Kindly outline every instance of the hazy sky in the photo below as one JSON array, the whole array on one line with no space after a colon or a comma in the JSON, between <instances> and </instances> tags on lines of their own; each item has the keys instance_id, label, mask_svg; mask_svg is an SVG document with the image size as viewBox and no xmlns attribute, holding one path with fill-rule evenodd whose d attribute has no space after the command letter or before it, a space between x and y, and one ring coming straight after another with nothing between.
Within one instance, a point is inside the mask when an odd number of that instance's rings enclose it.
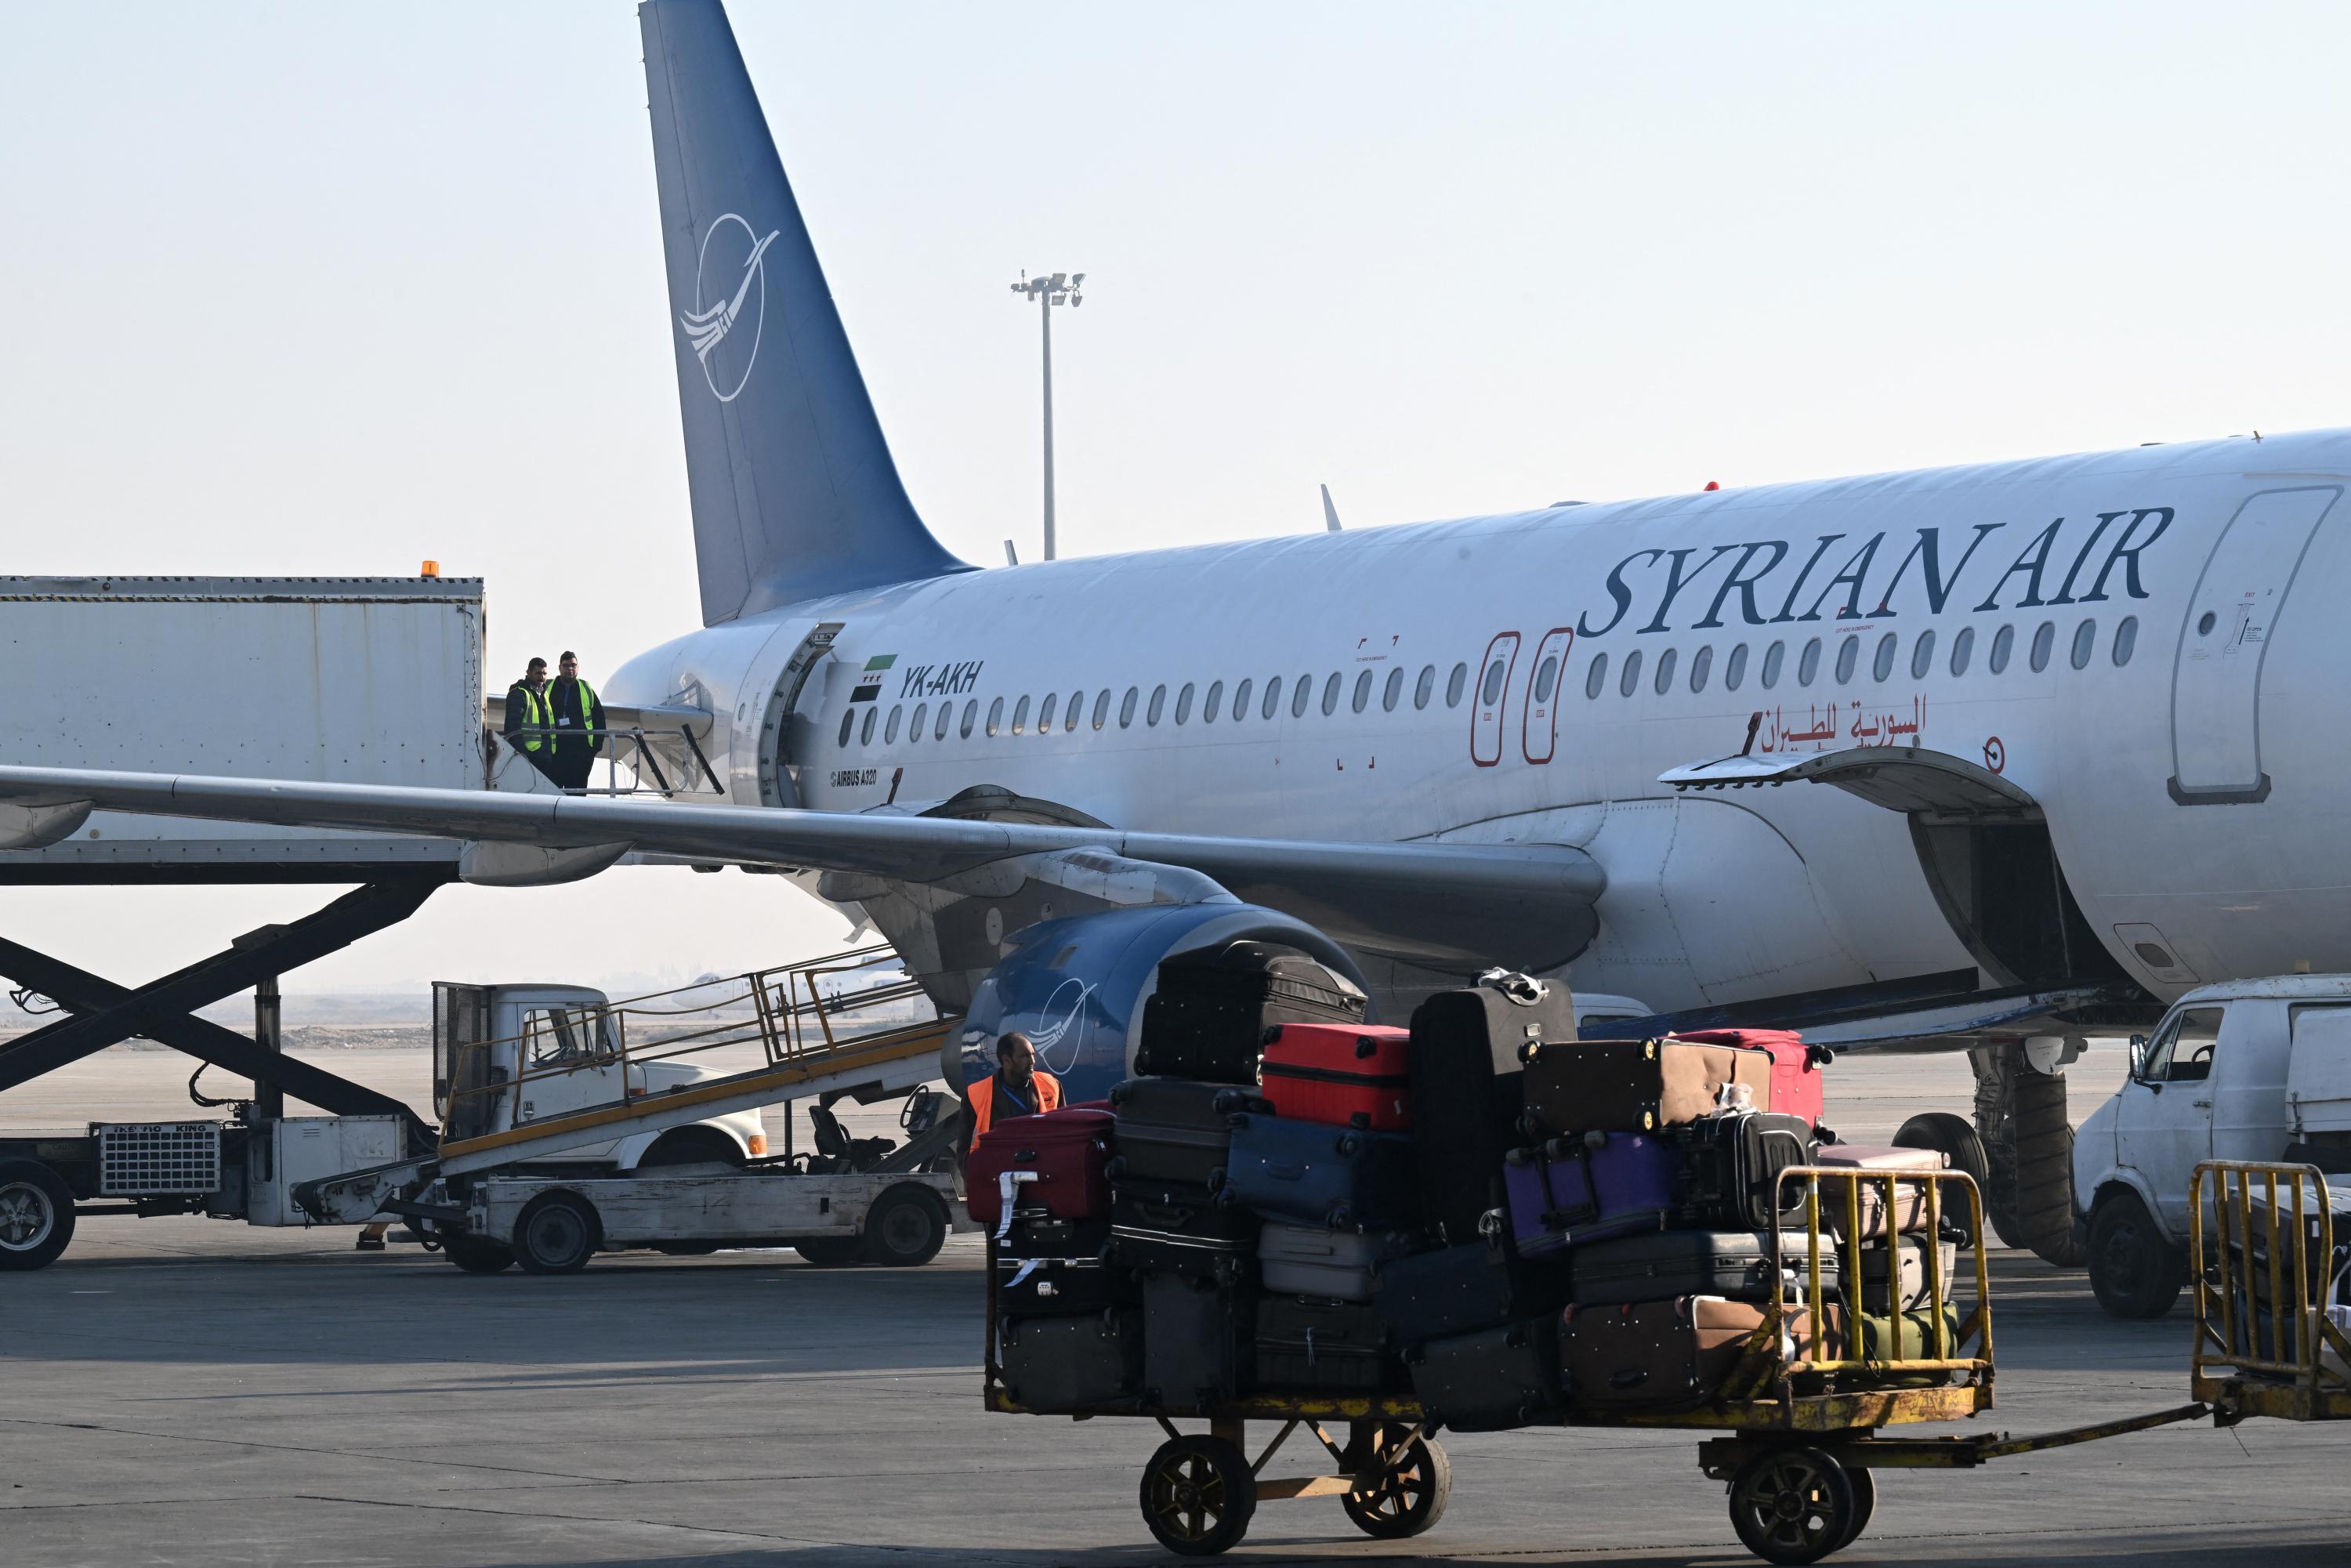
<instances>
[{"instance_id":1,"label":"hazy sky","mask_svg":"<svg viewBox=\"0 0 2351 1568\"><path fill-rule=\"evenodd\" d=\"M1061 541L1070 555L1319 527L1319 480L1353 526L1744 483L2340 423L2338 357L2351 341L2341 62L2351 56L2351 8L2326 6L1183 6L770 5L743 0L735 24L914 501L951 549L995 563L1008 534L1033 554L1038 507L1036 321L1005 287L1024 269L1087 271L1087 306L1057 322ZM492 670L576 645L594 676L697 619L637 25L629 4L478 6L53 5L13 9L0 64L0 514L5 571L406 573L424 556L488 581ZM413 925L305 972L304 988L754 966L836 940L841 922L768 880L632 870L559 891L448 890ZM323 897L293 891L0 893L0 929L138 978Z\"/></svg>"}]
</instances>

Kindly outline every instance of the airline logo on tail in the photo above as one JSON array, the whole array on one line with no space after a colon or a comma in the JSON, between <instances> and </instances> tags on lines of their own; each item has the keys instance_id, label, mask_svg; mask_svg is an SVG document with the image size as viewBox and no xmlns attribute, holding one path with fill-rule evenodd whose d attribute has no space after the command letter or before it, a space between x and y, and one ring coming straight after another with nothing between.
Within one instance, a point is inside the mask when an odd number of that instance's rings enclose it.
<instances>
[{"instance_id":1,"label":"airline logo on tail","mask_svg":"<svg viewBox=\"0 0 2351 1568\"><path fill-rule=\"evenodd\" d=\"M722 402L731 402L742 390L756 361L764 318L764 252L781 232L778 229L758 239L747 220L730 212L716 219L705 233L699 254L695 309L680 313L680 324L695 351L714 395ZM751 320L747 330L741 328L747 313Z\"/></svg>"}]
</instances>

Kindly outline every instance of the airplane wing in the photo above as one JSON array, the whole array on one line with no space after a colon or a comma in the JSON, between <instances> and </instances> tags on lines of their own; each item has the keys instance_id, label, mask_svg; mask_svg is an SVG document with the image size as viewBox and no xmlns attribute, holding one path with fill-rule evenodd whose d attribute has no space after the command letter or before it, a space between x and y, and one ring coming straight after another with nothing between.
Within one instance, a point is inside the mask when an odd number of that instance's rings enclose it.
<instances>
[{"instance_id":1,"label":"airplane wing","mask_svg":"<svg viewBox=\"0 0 2351 1568\"><path fill-rule=\"evenodd\" d=\"M1412 962L1497 962L1549 969L1581 953L1596 929L1595 904L1606 879L1590 857L1568 846L1360 842L1228 837L888 814L858 814L601 798L0 766L0 844L30 849L76 831L88 809L319 828L390 831L545 850L671 854L929 883L1013 856L1090 847L1203 873L1243 899L1268 904L1322 926L1342 942Z\"/></svg>"}]
</instances>

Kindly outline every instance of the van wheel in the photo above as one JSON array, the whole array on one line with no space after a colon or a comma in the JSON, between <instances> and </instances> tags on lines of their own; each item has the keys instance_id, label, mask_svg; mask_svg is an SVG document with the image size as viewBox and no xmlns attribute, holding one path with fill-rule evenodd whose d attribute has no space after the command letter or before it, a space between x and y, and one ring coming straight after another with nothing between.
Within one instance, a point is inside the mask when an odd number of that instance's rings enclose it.
<instances>
[{"instance_id":1,"label":"van wheel","mask_svg":"<svg viewBox=\"0 0 2351 1568\"><path fill-rule=\"evenodd\" d=\"M74 1234L76 1216L71 1190L53 1168L36 1159L0 1160L0 1270L30 1270L44 1268L63 1252Z\"/></svg>"},{"instance_id":2,"label":"van wheel","mask_svg":"<svg viewBox=\"0 0 2351 1568\"><path fill-rule=\"evenodd\" d=\"M2187 1281L2186 1261L2160 1232L2137 1195L2126 1191L2099 1205L2091 1220L2087 1263L2091 1286L2101 1306L2110 1314L2128 1321L2163 1317L2176 1302Z\"/></svg>"},{"instance_id":3,"label":"van wheel","mask_svg":"<svg viewBox=\"0 0 2351 1568\"><path fill-rule=\"evenodd\" d=\"M441 1236L442 1249L450 1261L465 1272L486 1275L500 1273L514 1265L516 1259L513 1249L505 1243L468 1233L444 1231Z\"/></svg>"},{"instance_id":4,"label":"van wheel","mask_svg":"<svg viewBox=\"0 0 2351 1568\"><path fill-rule=\"evenodd\" d=\"M583 1269L597 1248L601 1228L593 1207L585 1199L565 1191L543 1193L527 1205L515 1224L514 1256L526 1271L539 1274L570 1273Z\"/></svg>"},{"instance_id":5,"label":"van wheel","mask_svg":"<svg viewBox=\"0 0 2351 1568\"><path fill-rule=\"evenodd\" d=\"M882 1267L919 1267L931 1261L942 1249L949 1224L943 1206L927 1188L902 1185L886 1190L868 1212L863 1239L866 1260Z\"/></svg>"}]
</instances>

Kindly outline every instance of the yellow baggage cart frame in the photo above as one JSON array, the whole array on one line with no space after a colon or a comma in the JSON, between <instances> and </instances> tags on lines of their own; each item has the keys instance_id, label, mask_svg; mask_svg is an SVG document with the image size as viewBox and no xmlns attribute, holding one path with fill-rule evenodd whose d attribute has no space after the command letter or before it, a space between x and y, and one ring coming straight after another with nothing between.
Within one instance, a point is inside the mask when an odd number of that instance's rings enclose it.
<instances>
[{"instance_id":1,"label":"yellow baggage cart frame","mask_svg":"<svg viewBox=\"0 0 2351 1568\"><path fill-rule=\"evenodd\" d=\"M2276 1162L2205 1161L2191 1176L2189 1219L2195 1338L2190 1367L2192 1394L2214 1407L2216 1425L2232 1425L2251 1416L2300 1421L2351 1420L2351 1337L2326 1317L2324 1296L2332 1278L2335 1233L2325 1174L2314 1166Z\"/></svg>"}]
</instances>

